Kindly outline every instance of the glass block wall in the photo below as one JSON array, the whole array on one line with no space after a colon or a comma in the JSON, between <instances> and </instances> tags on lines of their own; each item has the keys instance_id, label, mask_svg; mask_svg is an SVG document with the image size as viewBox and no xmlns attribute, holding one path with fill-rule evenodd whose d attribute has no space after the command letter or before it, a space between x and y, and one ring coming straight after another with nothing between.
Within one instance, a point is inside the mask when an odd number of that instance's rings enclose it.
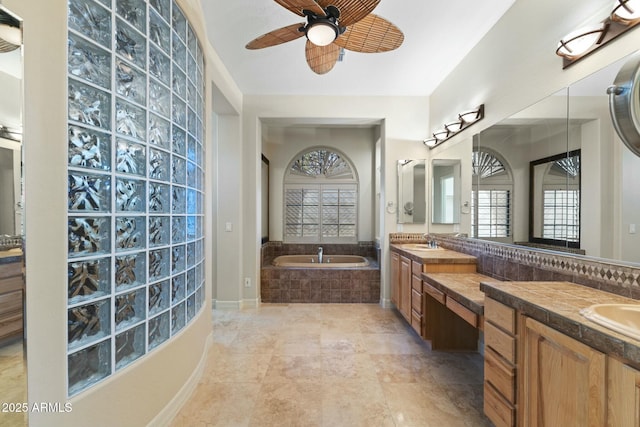
<instances>
[{"instance_id":1,"label":"glass block wall","mask_svg":"<svg viewBox=\"0 0 640 427\"><path fill-rule=\"evenodd\" d=\"M68 393L71 397L113 374L169 340L190 322L203 305L204 292L203 187L204 58L201 46L180 8L170 0L68 0Z\"/></svg>"}]
</instances>

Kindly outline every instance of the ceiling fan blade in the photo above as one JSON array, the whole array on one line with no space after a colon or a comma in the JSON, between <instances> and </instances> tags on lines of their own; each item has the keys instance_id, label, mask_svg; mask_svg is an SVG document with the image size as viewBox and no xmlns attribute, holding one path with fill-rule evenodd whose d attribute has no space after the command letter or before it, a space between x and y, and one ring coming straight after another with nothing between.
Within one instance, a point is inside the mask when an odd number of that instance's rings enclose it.
<instances>
[{"instance_id":1,"label":"ceiling fan blade","mask_svg":"<svg viewBox=\"0 0 640 427\"><path fill-rule=\"evenodd\" d=\"M303 36L305 32L300 32L298 29L306 24L304 22L283 27L260 36L248 43L245 47L248 49L260 49L281 44L290 41L294 40Z\"/></svg>"},{"instance_id":2,"label":"ceiling fan blade","mask_svg":"<svg viewBox=\"0 0 640 427\"><path fill-rule=\"evenodd\" d=\"M307 40L305 51L307 63L314 72L318 74L326 74L332 69L338 60L340 51L340 47L332 43L326 46L318 46Z\"/></svg>"},{"instance_id":3,"label":"ceiling fan blade","mask_svg":"<svg viewBox=\"0 0 640 427\"><path fill-rule=\"evenodd\" d=\"M324 9L317 4L314 0L274 0L283 7L300 16L305 16L302 12L304 9L309 10L319 15L324 16L325 14Z\"/></svg>"},{"instance_id":4,"label":"ceiling fan blade","mask_svg":"<svg viewBox=\"0 0 640 427\"><path fill-rule=\"evenodd\" d=\"M340 16L339 20L340 26L347 27L353 25L367 16L377 7L381 0L317 0L317 3L323 8L327 8L330 4L338 8L340 12Z\"/></svg>"},{"instance_id":5,"label":"ceiling fan blade","mask_svg":"<svg viewBox=\"0 0 640 427\"><path fill-rule=\"evenodd\" d=\"M389 21L381 17L374 14L370 14L349 28L333 42L335 44L348 50L366 53L376 53L390 51L398 48L404 40L404 36L401 30Z\"/></svg>"}]
</instances>

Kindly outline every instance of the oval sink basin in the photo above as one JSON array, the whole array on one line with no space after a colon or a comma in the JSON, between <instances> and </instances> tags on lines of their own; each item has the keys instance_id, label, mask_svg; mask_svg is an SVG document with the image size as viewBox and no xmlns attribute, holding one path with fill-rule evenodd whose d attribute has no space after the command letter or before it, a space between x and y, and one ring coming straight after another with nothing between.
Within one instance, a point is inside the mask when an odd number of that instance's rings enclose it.
<instances>
[{"instance_id":1,"label":"oval sink basin","mask_svg":"<svg viewBox=\"0 0 640 427\"><path fill-rule=\"evenodd\" d=\"M583 316L588 319L612 330L640 341L640 304L597 304L579 311Z\"/></svg>"},{"instance_id":2,"label":"oval sink basin","mask_svg":"<svg viewBox=\"0 0 640 427\"><path fill-rule=\"evenodd\" d=\"M412 250L427 251L436 250L440 250L443 248L437 247L431 247L427 244L423 244L407 243L408 244L403 244L401 245L403 249Z\"/></svg>"}]
</instances>

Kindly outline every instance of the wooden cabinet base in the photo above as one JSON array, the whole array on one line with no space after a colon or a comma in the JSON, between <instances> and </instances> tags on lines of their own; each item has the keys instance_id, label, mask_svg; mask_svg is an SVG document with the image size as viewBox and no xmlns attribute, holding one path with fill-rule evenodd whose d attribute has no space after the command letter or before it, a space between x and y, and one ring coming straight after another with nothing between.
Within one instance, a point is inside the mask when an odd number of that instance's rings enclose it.
<instances>
[{"instance_id":1,"label":"wooden cabinet base","mask_svg":"<svg viewBox=\"0 0 640 427\"><path fill-rule=\"evenodd\" d=\"M423 297L426 305L422 315L425 319L425 329L424 334L425 338L431 340L433 350L475 351L477 351L478 340L479 334L478 329L472 326L444 305L439 302L430 295L425 293Z\"/></svg>"}]
</instances>

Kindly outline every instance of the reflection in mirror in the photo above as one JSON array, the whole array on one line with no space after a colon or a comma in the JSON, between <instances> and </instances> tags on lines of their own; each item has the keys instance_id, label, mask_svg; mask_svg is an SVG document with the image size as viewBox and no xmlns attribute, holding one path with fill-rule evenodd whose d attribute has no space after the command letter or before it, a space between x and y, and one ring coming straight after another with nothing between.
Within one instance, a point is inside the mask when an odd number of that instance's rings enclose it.
<instances>
[{"instance_id":1,"label":"reflection in mirror","mask_svg":"<svg viewBox=\"0 0 640 427\"><path fill-rule=\"evenodd\" d=\"M510 243L529 244L529 167L531 161L567 151L568 138L567 123L567 91L563 90L545 99L483 131L475 137L473 154L472 217L471 235L478 238Z\"/></svg>"},{"instance_id":2,"label":"reflection in mirror","mask_svg":"<svg viewBox=\"0 0 640 427\"><path fill-rule=\"evenodd\" d=\"M425 223L426 217L426 167L425 160L398 160L398 201L397 222L401 224L418 224Z\"/></svg>"},{"instance_id":3,"label":"reflection in mirror","mask_svg":"<svg viewBox=\"0 0 640 427\"><path fill-rule=\"evenodd\" d=\"M22 212L24 200L22 182L22 92L23 83L21 35L21 21L0 5L0 20L4 25L7 32L0 35L0 88L3 98L0 104L0 370L2 378L0 382L0 401L7 403L26 402L26 378L24 328L24 285L22 246L23 225ZM0 414L1 425L25 425L27 421L25 414L15 411Z\"/></svg>"},{"instance_id":4,"label":"reflection in mirror","mask_svg":"<svg viewBox=\"0 0 640 427\"><path fill-rule=\"evenodd\" d=\"M432 162L432 181L433 185L432 192L432 223L437 224L458 224L460 221L460 208L461 204L460 185L460 173L461 164L460 160L440 159L434 159Z\"/></svg>"},{"instance_id":5,"label":"reflection in mirror","mask_svg":"<svg viewBox=\"0 0 640 427\"><path fill-rule=\"evenodd\" d=\"M607 90L628 58L624 58L616 62L486 129L474 136L473 161L473 205L470 235L478 238L580 253L588 256L627 262L640 263L640 187L640 157L634 155L621 141L614 129L609 111L609 101ZM580 166L585 172L574 178L564 175L564 185L556 181L555 186L567 194L579 188L584 189L572 204L567 204L567 208L580 216L575 218L577 235L559 239L564 246L556 246L537 240L546 238L539 220L530 215L530 162L559 154L565 156L574 150L580 150ZM540 231L529 235L529 222L537 222ZM542 217L540 210L535 210Z\"/></svg>"},{"instance_id":6,"label":"reflection in mirror","mask_svg":"<svg viewBox=\"0 0 640 427\"><path fill-rule=\"evenodd\" d=\"M568 153L563 153L530 162L530 207L529 242L576 248L580 248L580 150L574 150Z\"/></svg>"}]
</instances>

